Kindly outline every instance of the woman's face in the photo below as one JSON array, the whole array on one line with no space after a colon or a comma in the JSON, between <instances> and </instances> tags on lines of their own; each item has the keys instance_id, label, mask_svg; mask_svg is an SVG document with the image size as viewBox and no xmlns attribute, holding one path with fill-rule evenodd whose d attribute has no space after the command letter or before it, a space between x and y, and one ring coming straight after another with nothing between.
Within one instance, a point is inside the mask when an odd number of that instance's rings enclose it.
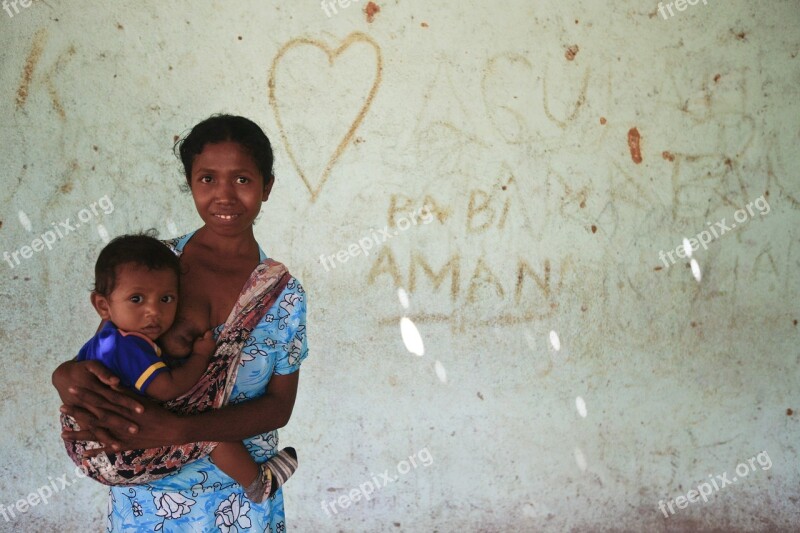
<instances>
[{"instance_id":1,"label":"woman's face","mask_svg":"<svg viewBox=\"0 0 800 533\"><path fill-rule=\"evenodd\" d=\"M261 208L261 204L267 200L271 187L271 183L264 189L264 181L254 160L242 146L234 142L226 141L221 143L206 144L201 153L196 156L193 162L190 181L192 194L198 212L208 228L221 235L232 235L252 230L252 225Z\"/></svg>"}]
</instances>

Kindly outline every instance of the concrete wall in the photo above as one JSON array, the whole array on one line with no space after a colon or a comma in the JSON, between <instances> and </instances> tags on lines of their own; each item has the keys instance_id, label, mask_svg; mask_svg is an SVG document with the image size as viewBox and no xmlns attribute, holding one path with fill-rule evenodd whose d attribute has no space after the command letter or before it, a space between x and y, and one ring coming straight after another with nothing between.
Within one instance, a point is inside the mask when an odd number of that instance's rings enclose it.
<instances>
[{"instance_id":1,"label":"concrete wall","mask_svg":"<svg viewBox=\"0 0 800 533\"><path fill-rule=\"evenodd\" d=\"M798 328L800 80L800 4L796 1L710 1L659 8L657 2L521 1L381 1L370 22L363 0L334 12L313 2L215 1L67 2L36 0L12 16L0 10L0 243L13 259L1 262L0 503L8 507L44 485L59 488L50 499L0 523L0 531L98 531L104 526L105 490L75 476L58 437L58 400L48 381L53 367L76 352L98 324L87 298L95 256L109 236L155 226L166 237L191 231L200 223L170 150L174 137L215 111L245 114L262 124L275 143L277 183L255 231L267 254L287 264L309 293L309 347L295 413L281 440L301 453L301 468L287 487L287 518L293 531L574 531L787 530L799 521ZM68 218L81 225L41 251L21 248ZM684 237L698 239L690 261L675 252ZM349 256L349 245L374 236L381 244ZM694 504L676 498L699 486L710 495ZM368 501L350 490L378 484Z\"/></svg>"}]
</instances>

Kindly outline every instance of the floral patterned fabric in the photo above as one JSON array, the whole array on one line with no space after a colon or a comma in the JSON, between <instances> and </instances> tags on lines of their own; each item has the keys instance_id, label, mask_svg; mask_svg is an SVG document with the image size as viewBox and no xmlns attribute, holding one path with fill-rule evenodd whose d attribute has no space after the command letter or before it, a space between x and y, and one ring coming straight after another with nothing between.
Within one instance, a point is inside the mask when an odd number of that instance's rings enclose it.
<instances>
[{"instance_id":1,"label":"floral patterned fabric","mask_svg":"<svg viewBox=\"0 0 800 533\"><path fill-rule=\"evenodd\" d=\"M210 458L206 457L184 466L179 472L154 482L132 487L111 487L108 507L107 532L125 531L177 533L221 531L225 533L244 531L284 533L286 529L282 488L259 505L245 498L243 488L214 465ZM233 404L263 396L272 374L285 375L296 372L307 355L305 293L299 281L292 277L278 299L252 332L243 349L239 370L229 403ZM256 462L264 462L278 451L278 431L273 431L243 440ZM194 232L171 241L179 255ZM215 339L223 328L220 324L214 332ZM259 247L262 261L267 257Z\"/></svg>"}]
</instances>

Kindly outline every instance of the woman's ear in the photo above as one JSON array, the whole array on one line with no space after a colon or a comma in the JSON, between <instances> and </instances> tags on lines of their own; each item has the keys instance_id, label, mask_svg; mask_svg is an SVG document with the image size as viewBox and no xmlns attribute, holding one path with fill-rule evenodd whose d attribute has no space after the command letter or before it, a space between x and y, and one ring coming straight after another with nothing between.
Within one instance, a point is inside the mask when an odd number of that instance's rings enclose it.
<instances>
[{"instance_id":1,"label":"woman's ear","mask_svg":"<svg viewBox=\"0 0 800 533\"><path fill-rule=\"evenodd\" d=\"M110 308L108 300L106 297L100 294L95 291L91 291L90 300L93 306L96 310L100 317L104 320L110 320Z\"/></svg>"},{"instance_id":2,"label":"woman's ear","mask_svg":"<svg viewBox=\"0 0 800 533\"><path fill-rule=\"evenodd\" d=\"M266 202L268 198L275 181L274 175L269 176L269 180L264 188L263 194L262 197L262 202Z\"/></svg>"}]
</instances>

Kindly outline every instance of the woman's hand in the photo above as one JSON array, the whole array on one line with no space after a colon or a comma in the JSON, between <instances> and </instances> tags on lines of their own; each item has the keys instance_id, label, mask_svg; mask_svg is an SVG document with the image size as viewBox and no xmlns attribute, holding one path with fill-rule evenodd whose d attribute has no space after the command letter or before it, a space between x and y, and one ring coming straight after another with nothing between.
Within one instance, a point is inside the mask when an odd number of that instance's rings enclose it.
<instances>
[{"instance_id":1,"label":"woman's hand","mask_svg":"<svg viewBox=\"0 0 800 533\"><path fill-rule=\"evenodd\" d=\"M143 412L144 408L141 402L126 394L125 389L119 386L119 378L112 374L103 364L96 361L88 361L80 362L70 361L60 365L53 374L52 382L64 403L61 408L61 412L73 416L81 428L80 431L65 431L61 436L66 440L91 440L101 442L114 449L120 449L121 442L117 435L136 433L139 429L133 419L134 414Z\"/></svg>"},{"instance_id":2,"label":"woman's hand","mask_svg":"<svg viewBox=\"0 0 800 533\"><path fill-rule=\"evenodd\" d=\"M93 456L99 453L146 448L185 443L181 437L182 419L151 401L119 386L119 378L112 374L103 364L96 361L75 362L71 361L59 366L53 375L53 382L63 402L61 412L74 418L82 430L62 432L62 440L87 440L99 442L105 447L92 450Z\"/></svg>"},{"instance_id":3,"label":"woman's hand","mask_svg":"<svg viewBox=\"0 0 800 533\"><path fill-rule=\"evenodd\" d=\"M137 399L144 407L142 413L131 413L131 419L138 431L125 433L125 426L119 431L111 428L115 435L113 442L119 446L115 450L127 450L157 447L203 441L238 441L285 426L291 415L297 392L299 377L299 370L286 376L273 375L264 395L258 398L191 416L180 416L169 411L147 398ZM114 451L103 438L96 438L106 447L93 450L94 454L104 451Z\"/></svg>"},{"instance_id":4,"label":"woman's hand","mask_svg":"<svg viewBox=\"0 0 800 533\"><path fill-rule=\"evenodd\" d=\"M183 436L184 422L192 419L179 416L164 408L149 398L139 398L139 402L143 407L142 413L133 413L131 417L133 424L127 423L135 431L128 431L126 425L111 427L112 439L96 438L104 447L91 450L93 456L104 451L108 452L152 448L171 445L179 445L188 442Z\"/></svg>"}]
</instances>

